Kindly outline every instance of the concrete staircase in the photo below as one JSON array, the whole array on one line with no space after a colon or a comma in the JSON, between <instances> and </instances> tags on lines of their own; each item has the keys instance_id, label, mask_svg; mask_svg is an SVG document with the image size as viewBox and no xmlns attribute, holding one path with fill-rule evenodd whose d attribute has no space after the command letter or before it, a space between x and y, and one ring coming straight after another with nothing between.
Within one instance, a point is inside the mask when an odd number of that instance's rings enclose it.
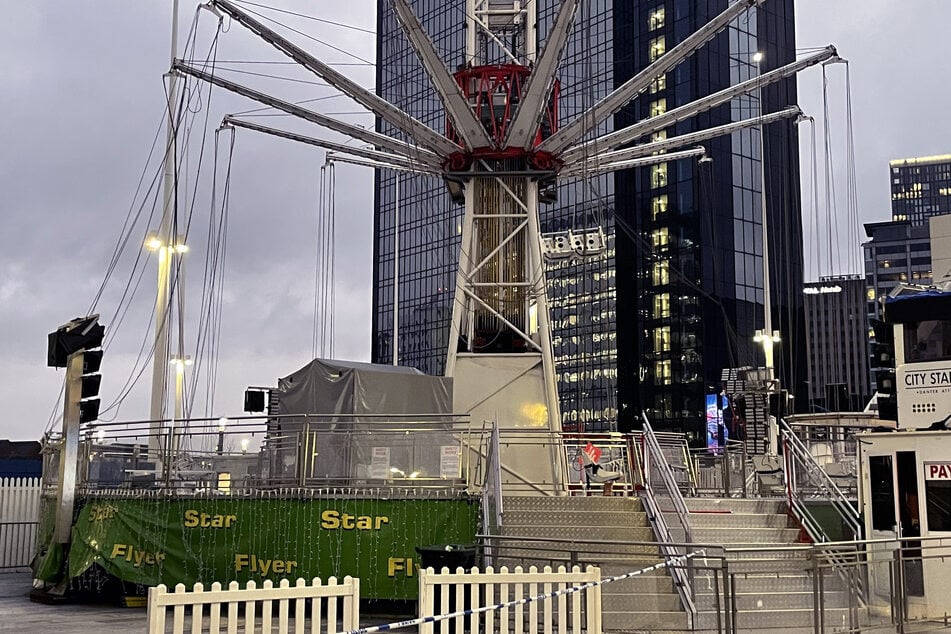
<instances>
[{"instance_id":1,"label":"concrete staircase","mask_svg":"<svg viewBox=\"0 0 951 634\"><path fill-rule=\"evenodd\" d=\"M505 496L503 504L502 536L520 538L515 548L504 553L498 561L499 565L543 566L563 562L566 555L564 544L545 543L537 538L558 538L573 540L569 556L579 563L600 566L602 577L614 576L645 568L662 561L653 533L640 500L636 498L612 497L541 497ZM602 589L602 614L604 631L620 632L661 631L685 631L688 618L682 607L671 578L664 568L644 575L605 585ZM597 541L615 541L619 544L598 544Z\"/></svg>"},{"instance_id":2,"label":"concrete staircase","mask_svg":"<svg viewBox=\"0 0 951 634\"><path fill-rule=\"evenodd\" d=\"M695 543L750 548L747 552L732 554L729 569L735 580L736 626L740 631L753 632L780 629L787 633L814 632L813 575L802 555L796 556L787 553L756 551L759 547L797 544L800 531L787 516L786 501L774 499L747 499L687 498L685 502L690 512L690 522ZM826 631L832 631L848 622L848 594L842 581L833 573L824 576L824 598ZM698 572L695 587L698 614L696 630L716 631L717 622L713 572Z\"/></svg>"}]
</instances>

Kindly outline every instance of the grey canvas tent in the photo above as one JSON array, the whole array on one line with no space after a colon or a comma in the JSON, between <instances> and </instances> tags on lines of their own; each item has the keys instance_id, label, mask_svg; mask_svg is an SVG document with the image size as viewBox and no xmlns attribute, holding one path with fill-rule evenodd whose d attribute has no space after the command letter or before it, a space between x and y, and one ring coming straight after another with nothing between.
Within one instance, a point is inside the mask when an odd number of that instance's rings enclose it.
<instances>
[{"instance_id":1,"label":"grey canvas tent","mask_svg":"<svg viewBox=\"0 0 951 634\"><path fill-rule=\"evenodd\" d=\"M440 448L459 443L449 428L453 397L451 378L430 376L411 368L344 361L316 359L302 368L278 381L276 411L278 415L269 427L269 437L277 462L271 466L271 476L314 482L340 483L379 478L379 473L373 474L373 454L383 449L387 456L387 472L392 467L395 473L416 474L420 477L440 477Z\"/></svg>"},{"instance_id":2,"label":"grey canvas tent","mask_svg":"<svg viewBox=\"0 0 951 634\"><path fill-rule=\"evenodd\" d=\"M279 414L365 415L452 414L452 379L447 377L432 377L415 369L397 366L319 359L315 359L299 370L278 380Z\"/></svg>"}]
</instances>

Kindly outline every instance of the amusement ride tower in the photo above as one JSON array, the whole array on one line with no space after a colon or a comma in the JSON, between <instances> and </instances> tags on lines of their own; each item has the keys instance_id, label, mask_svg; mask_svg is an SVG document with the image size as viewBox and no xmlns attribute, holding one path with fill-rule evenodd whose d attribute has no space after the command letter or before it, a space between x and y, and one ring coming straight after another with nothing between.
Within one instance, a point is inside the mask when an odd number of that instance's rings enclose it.
<instances>
[{"instance_id":1,"label":"amusement ride tower","mask_svg":"<svg viewBox=\"0 0 951 634\"><path fill-rule=\"evenodd\" d=\"M356 83L280 35L228 0L210 0L204 7L231 18L376 115L399 133L392 136L358 127L224 79L206 69L176 59L172 68L349 137L362 145L348 145L306 136L227 117L227 123L330 149L340 161L346 155L355 163L443 178L454 201L465 205L445 374L454 377L454 410L471 414L474 420L496 420L501 427L561 431L545 277L545 243L539 229L539 205L549 201L558 178L577 178L705 154L701 142L740 130L802 115L794 104L777 112L677 136L638 144L679 122L791 76L805 68L837 56L831 46L795 62L619 130L592 139L593 131L748 10L754 10L766 0L739 0L574 119L564 124L559 119L559 86L556 76L581 0L562 0L542 48L537 45L537 2L514 0L465 0L466 62L454 73L449 71L407 0L390 0L400 25L416 53L446 112L445 131L438 131ZM524 465L507 465L515 472L538 471L538 456L526 456ZM581 248L601 249L597 232L585 232Z\"/></svg>"}]
</instances>

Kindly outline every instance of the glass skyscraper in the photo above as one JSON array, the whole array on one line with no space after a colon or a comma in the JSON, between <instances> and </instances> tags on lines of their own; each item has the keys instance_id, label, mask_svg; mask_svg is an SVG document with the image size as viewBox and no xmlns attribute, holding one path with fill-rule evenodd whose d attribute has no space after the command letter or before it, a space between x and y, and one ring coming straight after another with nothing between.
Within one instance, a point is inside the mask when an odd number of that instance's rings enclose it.
<instances>
[{"instance_id":1,"label":"glass skyscraper","mask_svg":"<svg viewBox=\"0 0 951 634\"><path fill-rule=\"evenodd\" d=\"M763 142L757 128L707 142L709 161L681 160L606 175L560 181L557 202L540 208L542 232L604 228L608 249L588 259L553 261L548 268L553 340L563 423L565 430L624 430L636 427L644 410L656 428L701 433L706 392L716 389L722 368L763 363L752 336L763 323L763 267L760 151L765 147L773 322L784 338L776 351L776 366L787 389L802 390L806 379L802 294L802 259L797 138L793 122L768 124ZM444 368L463 207L453 205L440 179L377 171L374 272L373 361L393 362L394 305L399 307L398 362L438 375ZM559 73L561 122L571 120L726 8L729 0L657 0L650 2L591 0L582 4ZM795 52L793 0L770 0L760 9L746 14L598 129L591 138L671 109L758 74L754 52L764 52L763 72L793 61ZM396 23L388 2L378 3L377 92L441 131L445 124L441 106ZM773 112L797 102L794 78L763 89L763 110L758 95L738 99L664 130L658 139ZM451 70L464 63L464 0L416 0L412 5ZM543 42L558 7L554 0L540 0L538 34ZM381 122L379 130L394 132Z\"/></svg>"}]
</instances>

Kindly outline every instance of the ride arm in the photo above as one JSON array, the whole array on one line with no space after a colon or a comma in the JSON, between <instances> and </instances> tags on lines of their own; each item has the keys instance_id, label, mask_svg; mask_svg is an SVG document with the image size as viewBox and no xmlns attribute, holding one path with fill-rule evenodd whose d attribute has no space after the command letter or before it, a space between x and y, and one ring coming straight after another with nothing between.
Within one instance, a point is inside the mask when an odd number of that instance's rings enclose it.
<instances>
[{"instance_id":1,"label":"ride arm","mask_svg":"<svg viewBox=\"0 0 951 634\"><path fill-rule=\"evenodd\" d=\"M300 118L372 145L377 148L384 149L432 167L438 168L441 164L441 157L427 150L357 126L343 122L235 83L187 64L181 60L177 59L173 61L172 70L188 75Z\"/></svg>"},{"instance_id":2,"label":"ride arm","mask_svg":"<svg viewBox=\"0 0 951 634\"><path fill-rule=\"evenodd\" d=\"M691 149L668 153L664 153L608 163L602 163L590 168L587 164L563 170L559 175L568 178L592 175L639 167L644 167L664 162L696 157L703 159L707 153L706 147L699 146Z\"/></svg>"},{"instance_id":3,"label":"ride arm","mask_svg":"<svg viewBox=\"0 0 951 634\"><path fill-rule=\"evenodd\" d=\"M391 0L396 16L409 42L416 52L438 95L456 132L463 141L466 151L481 147L489 147L493 145L485 129L473 112L468 101L453 77L443 63L432 42L423 29L421 24L406 0Z\"/></svg>"},{"instance_id":4,"label":"ride arm","mask_svg":"<svg viewBox=\"0 0 951 634\"><path fill-rule=\"evenodd\" d=\"M436 169L399 155L366 148L355 147L346 145L265 126L235 118L229 115L223 119L223 124L259 132L319 147L339 153L352 155L378 164L387 163L389 167L423 173L437 173Z\"/></svg>"},{"instance_id":5,"label":"ride arm","mask_svg":"<svg viewBox=\"0 0 951 634\"><path fill-rule=\"evenodd\" d=\"M564 0L560 7L543 49L527 81L518 107L507 132L503 147L521 147L529 151L533 146L537 129L545 113L555 79L556 72L565 51L568 35L576 15L580 0Z\"/></svg>"},{"instance_id":6,"label":"ride arm","mask_svg":"<svg viewBox=\"0 0 951 634\"><path fill-rule=\"evenodd\" d=\"M721 31L734 19L750 8L761 4L766 0L738 0L719 15L671 49L618 88L562 128L542 143L537 149L557 155L583 138L598 125L618 111L649 87L651 82L678 65Z\"/></svg>"},{"instance_id":7,"label":"ride arm","mask_svg":"<svg viewBox=\"0 0 951 634\"><path fill-rule=\"evenodd\" d=\"M422 146L446 158L454 152L461 150L459 146L399 108L366 89L316 58L252 17L227 0L210 0L210 4L229 16L286 55L379 117L406 134Z\"/></svg>"},{"instance_id":8,"label":"ride arm","mask_svg":"<svg viewBox=\"0 0 951 634\"><path fill-rule=\"evenodd\" d=\"M718 92L685 105L641 121L617 131L568 149L563 156L563 160L569 162L596 151L612 150L626 144L727 102L736 97L749 94L763 87L792 76L809 67L831 59L838 59L837 50L831 45L819 52L787 65L727 88Z\"/></svg>"},{"instance_id":9,"label":"ride arm","mask_svg":"<svg viewBox=\"0 0 951 634\"><path fill-rule=\"evenodd\" d=\"M645 144L622 150L596 155L585 162L574 171L605 171L605 166L612 166L621 162L675 149L687 145L701 142L737 131L754 127L766 125L780 120L802 116L802 110L797 106L793 106L780 111L763 116L736 122L674 137L651 143Z\"/></svg>"},{"instance_id":10,"label":"ride arm","mask_svg":"<svg viewBox=\"0 0 951 634\"><path fill-rule=\"evenodd\" d=\"M436 171L421 171L415 168L409 168L397 163L369 160L347 155L339 155L333 152L327 152L325 160L325 163L330 163L339 162L378 169L389 169L397 171L430 175L436 175Z\"/></svg>"}]
</instances>

